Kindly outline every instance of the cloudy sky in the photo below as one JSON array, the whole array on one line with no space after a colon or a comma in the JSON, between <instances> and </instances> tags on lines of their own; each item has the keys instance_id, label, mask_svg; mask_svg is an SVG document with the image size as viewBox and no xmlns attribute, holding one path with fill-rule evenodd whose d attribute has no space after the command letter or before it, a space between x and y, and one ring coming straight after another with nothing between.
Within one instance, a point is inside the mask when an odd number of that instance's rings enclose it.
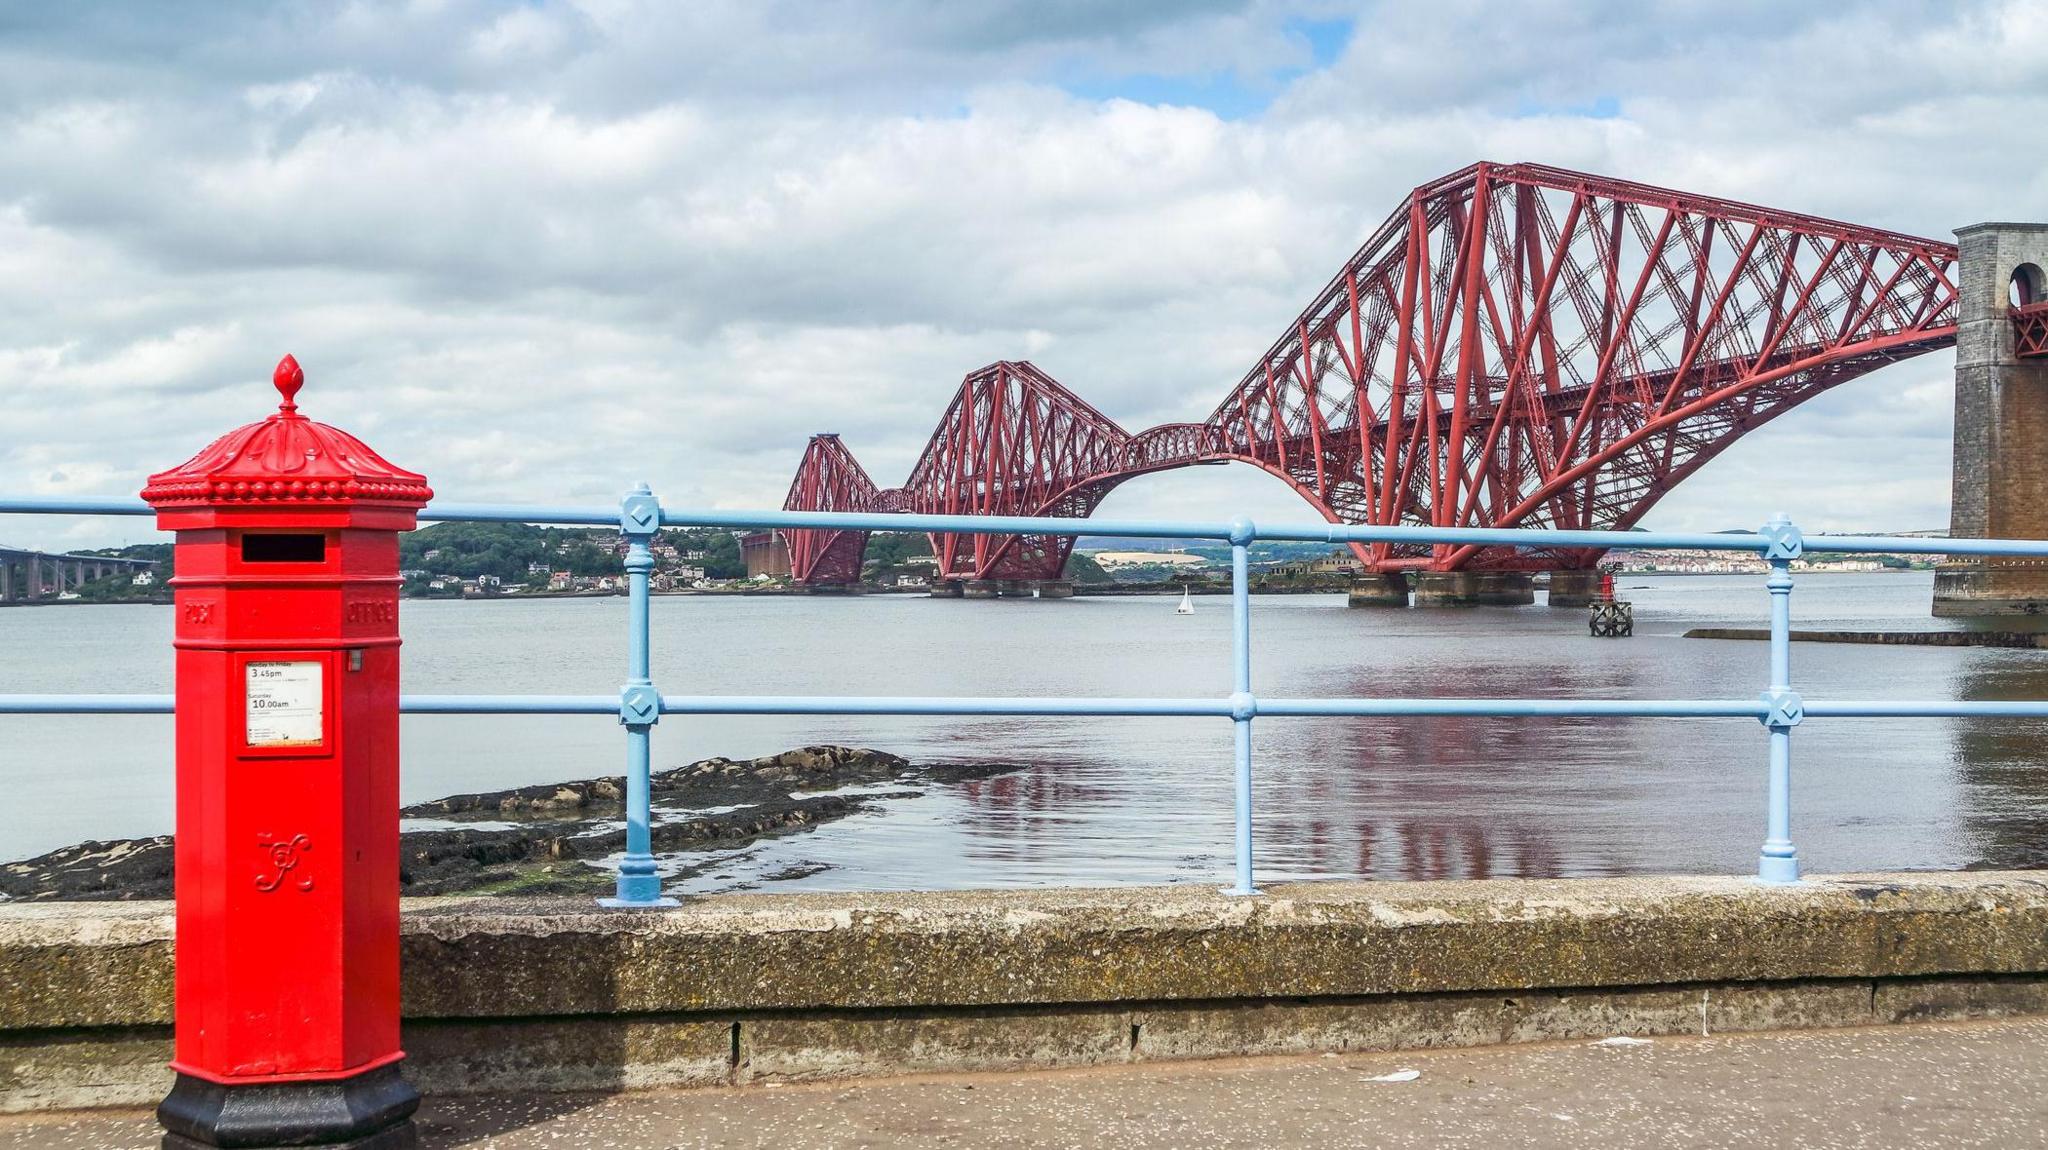
<instances>
[{"instance_id":1,"label":"cloudy sky","mask_svg":"<svg viewBox=\"0 0 2048 1150\"><path fill-rule=\"evenodd\" d=\"M1129 428L1203 416L1410 187L1480 159L1546 162L1938 237L1981 218L2048 219L2048 5L2035 0L1784 3L1774 0L1307 2L672 3L647 1L61 5L0 1L0 493L118 495L270 406L269 367L288 350L307 368L307 412L356 432L452 499L608 502L643 477L672 505L778 506L807 434L837 430L883 484L900 481L963 373L996 358L1031 358ZM1659 506L1650 527L1749 527L1781 505L1815 528L1914 529L1946 525L1951 359L1933 354L1863 378L1750 436ZM1276 479L1237 466L1170 473L1127 484L1104 513L1212 516L1224 502L1269 517L1310 517ZM147 538L141 523L0 519L0 540L67 547Z\"/></svg>"}]
</instances>

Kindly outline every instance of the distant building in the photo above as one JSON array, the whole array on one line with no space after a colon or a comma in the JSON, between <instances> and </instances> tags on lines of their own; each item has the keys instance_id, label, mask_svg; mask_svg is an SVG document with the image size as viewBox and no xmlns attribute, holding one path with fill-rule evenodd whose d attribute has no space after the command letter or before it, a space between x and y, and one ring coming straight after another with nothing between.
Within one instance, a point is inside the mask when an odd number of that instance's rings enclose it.
<instances>
[{"instance_id":1,"label":"distant building","mask_svg":"<svg viewBox=\"0 0 2048 1150\"><path fill-rule=\"evenodd\" d=\"M899 574L896 580L896 585L900 587L913 588L920 588L929 586L930 581L926 576L909 574Z\"/></svg>"},{"instance_id":2,"label":"distant building","mask_svg":"<svg viewBox=\"0 0 2048 1150\"><path fill-rule=\"evenodd\" d=\"M707 576L705 570L702 566L692 565L684 565L675 569L674 575L678 579L686 583L702 580Z\"/></svg>"},{"instance_id":3,"label":"distant building","mask_svg":"<svg viewBox=\"0 0 2048 1150\"><path fill-rule=\"evenodd\" d=\"M1362 569L1362 565L1353 552L1345 549L1308 561L1285 563L1273 568L1275 574L1286 576L1339 575L1358 574Z\"/></svg>"},{"instance_id":4,"label":"distant building","mask_svg":"<svg viewBox=\"0 0 2048 1150\"><path fill-rule=\"evenodd\" d=\"M144 570L134 575L131 581L131 585L141 587L153 586L156 582L156 578L152 570Z\"/></svg>"},{"instance_id":5,"label":"distant building","mask_svg":"<svg viewBox=\"0 0 2048 1150\"><path fill-rule=\"evenodd\" d=\"M568 571L555 571L550 574L548 582L548 589L552 591L563 591L571 589L573 585L573 574Z\"/></svg>"},{"instance_id":6,"label":"distant building","mask_svg":"<svg viewBox=\"0 0 2048 1150\"><path fill-rule=\"evenodd\" d=\"M547 563L535 561L531 562L527 565L527 574L530 576L541 576L549 574L549 567Z\"/></svg>"}]
</instances>

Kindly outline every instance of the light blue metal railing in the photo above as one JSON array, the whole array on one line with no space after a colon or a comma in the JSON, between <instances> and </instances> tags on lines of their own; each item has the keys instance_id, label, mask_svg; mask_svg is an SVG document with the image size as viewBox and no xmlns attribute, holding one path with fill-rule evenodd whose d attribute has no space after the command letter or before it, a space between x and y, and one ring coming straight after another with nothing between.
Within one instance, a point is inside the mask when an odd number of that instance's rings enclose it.
<instances>
[{"instance_id":1,"label":"light blue metal railing","mask_svg":"<svg viewBox=\"0 0 2048 1150\"><path fill-rule=\"evenodd\" d=\"M1155 716L1229 718L1234 726L1234 896L1255 896L1252 832L1253 784L1252 722L1258 717L1373 716L1756 718L1769 730L1767 809L1757 876L1766 883L1797 882L1801 865L1791 835L1791 733L1809 717L2048 717L2048 701L1804 701L1792 686L1790 648L1791 563L1806 553L1878 552L1981 557L2048 556L2048 541L1804 535L1782 514L1752 534L1360 526L1324 523L1259 525L1246 518L1209 522L685 509L665 510L643 483L616 508L435 503L420 513L423 521L505 522L618 528L627 544L629 644L626 682L618 695L403 695L399 709L411 714L598 714L615 716L627 730L626 849L610 906L666 906L651 849L651 731L663 715ZM661 695L650 678L650 543L663 527L778 529L813 528L977 534L1093 535L1225 541L1231 545L1232 689L1228 696L1203 698ZM1757 553L1767 564L1771 606L1767 686L1752 699L1262 698L1251 691L1249 547L1254 541L1487 545L1529 549L1706 550ZM0 694L0 714L169 714L172 696L130 694ZM140 499L0 499L0 514L150 515Z\"/></svg>"}]
</instances>

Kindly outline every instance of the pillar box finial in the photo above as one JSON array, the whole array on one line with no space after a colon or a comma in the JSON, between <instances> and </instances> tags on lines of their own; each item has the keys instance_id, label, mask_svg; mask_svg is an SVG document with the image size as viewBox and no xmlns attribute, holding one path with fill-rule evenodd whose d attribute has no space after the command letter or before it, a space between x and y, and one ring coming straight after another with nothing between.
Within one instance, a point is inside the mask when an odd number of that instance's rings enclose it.
<instances>
[{"instance_id":1,"label":"pillar box finial","mask_svg":"<svg viewBox=\"0 0 2048 1150\"><path fill-rule=\"evenodd\" d=\"M295 400L305 373L286 355L272 375L282 400L276 412L225 434L182 464L151 476L143 492L162 529L175 531L176 916L174 1088L158 1110L167 1148L338 1145L386 1150L417 1145L410 1118L419 1097L400 1075L398 924L399 532L411 529L432 494L423 475L395 466L353 435L299 414Z\"/></svg>"},{"instance_id":2,"label":"pillar box finial","mask_svg":"<svg viewBox=\"0 0 2048 1150\"><path fill-rule=\"evenodd\" d=\"M295 396L304 384L304 373L293 355L287 354L279 362L273 373L273 384L283 397L279 410L281 414L292 415L296 413Z\"/></svg>"}]
</instances>

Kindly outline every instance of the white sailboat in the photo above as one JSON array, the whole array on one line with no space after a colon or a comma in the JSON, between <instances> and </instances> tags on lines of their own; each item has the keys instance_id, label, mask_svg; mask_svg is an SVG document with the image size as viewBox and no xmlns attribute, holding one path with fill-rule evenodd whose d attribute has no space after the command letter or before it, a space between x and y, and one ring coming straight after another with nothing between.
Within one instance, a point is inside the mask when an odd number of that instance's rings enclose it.
<instances>
[{"instance_id":1,"label":"white sailboat","mask_svg":"<svg viewBox=\"0 0 2048 1150\"><path fill-rule=\"evenodd\" d=\"M1192 615L1194 611L1189 588L1184 586L1182 600L1176 608L1176 615Z\"/></svg>"}]
</instances>

